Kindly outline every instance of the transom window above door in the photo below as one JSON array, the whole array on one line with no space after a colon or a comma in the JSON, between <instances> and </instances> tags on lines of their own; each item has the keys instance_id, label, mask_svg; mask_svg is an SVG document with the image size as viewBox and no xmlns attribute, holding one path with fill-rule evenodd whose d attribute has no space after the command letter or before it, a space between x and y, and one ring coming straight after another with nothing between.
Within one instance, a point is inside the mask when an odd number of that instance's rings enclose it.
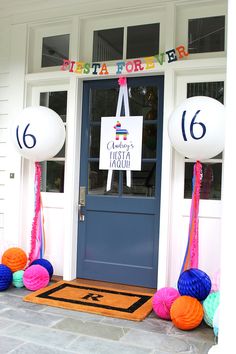
<instances>
[{"instance_id":1,"label":"transom window above door","mask_svg":"<svg viewBox=\"0 0 236 354\"><path fill-rule=\"evenodd\" d=\"M69 42L70 36L69 34L65 34L63 35L59 35L47 37L42 38L42 53L41 66L42 68L62 65L63 61L63 59L68 59L69 55Z\"/></svg>"},{"instance_id":2,"label":"transom window above door","mask_svg":"<svg viewBox=\"0 0 236 354\"><path fill-rule=\"evenodd\" d=\"M212 52L219 52L225 50L225 16L212 16L214 17L209 17L190 19L188 21L188 50L190 54Z\"/></svg>"},{"instance_id":3,"label":"transom window above door","mask_svg":"<svg viewBox=\"0 0 236 354\"><path fill-rule=\"evenodd\" d=\"M94 31L93 36L93 56L92 54L93 61L105 61L143 57L150 56L159 53L160 23L153 23L152 24L148 24L133 26L114 28Z\"/></svg>"}]
</instances>

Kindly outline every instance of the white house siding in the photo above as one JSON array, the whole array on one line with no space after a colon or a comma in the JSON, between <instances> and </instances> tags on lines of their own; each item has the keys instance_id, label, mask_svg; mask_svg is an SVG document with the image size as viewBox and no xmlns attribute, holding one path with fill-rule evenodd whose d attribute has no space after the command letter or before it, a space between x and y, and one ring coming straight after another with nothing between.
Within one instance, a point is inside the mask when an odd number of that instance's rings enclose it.
<instances>
[{"instance_id":1,"label":"white house siding","mask_svg":"<svg viewBox=\"0 0 236 354\"><path fill-rule=\"evenodd\" d=\"M10 35L9 31L10 27L8 21L1 21L0 26L0 255L6 245L6 236L4 230L5 217L6 209L6 185L8 176L7 175L7 148L8 140L9 102L8 103L9 95L9 47Z\"/></svg>"},{"instance_id":2,"label":"white house siding","mask_svg":"<svg viewBox=\"0 0 236 354\"><path fill-rule=\"evenodd\" d=\"M29 35L30 29L58 26L62 23L70 26L72 35L71 50L71 58L90 60L92 44L89 40L95 23L110 27L119 20L119 24L132 18L137 25L145 17L153 19L162 16L164 29L162 40L163 51L187 42L186 26L188 13L195 15L197 12L211 16L225 13L226 1L149 1L147 5L143 0L129 1L105 1L99 2L91 0L74 1L70 0L65 4L62 0L57 1L57 8L53 8L52 2L23 0L27 7L19 7L14 0L15 9L7 5L6 15L11 14L11 38L9 23L1 21L0 46L0 148L0 223L1 241L4 234L4 222L5 202L9 206L7 216L9 233L4 237L5 243L1 243L1 248L16 244L28 250L32 217L33 193L31 188L33 181L33 164L24 162L23 169L16 156L10 161L6 172L7 156L6 140L8 123L19 110L34 103L32 92L32 88L40 86L61 85L68 85L68 135L67 154L65 184L65 194L43 195L46 236L46 256L54 265L56 274L61 275L68 279L75 277L77 226L78 177L79 173L79 148L81 105L81 92L82 80L77 81L76 75L58 71L35 71L32 63L34 54L30 51L28 39L33 39ZM187 239L189 202L183 199L183 177L184 159L171 149L167 131L168 118L172 110L186 95L184 86L180 88L181 96L178 91L178 77L183 78L185 74L190 75L221 74L225 72L225 53L218 58L207 59L207 57L178 62L163 66L162 70L165 76L162 189L160 234L159 279L158 287L166 285L175 285L183 258ZM218 269L220 244L221 202L217 202L214 210L212 202L204 201L200 206L200 267L211 275ZM13 181L9 179L9 172L14 172L17 178ZM11 114L7 107L9 94L11 99ZM11 224L18 214L17 228ZM19 67L13 65L15 59L20 63ZM10 75L10 89L6 93ZM15 203L15 194L17 203L13 209L9 208ZM9 76L9 60L12 64ZM18 75L18 79L14 81L14 75ZM209 252L214 247L214 254ZM13 183L15 189L9 188ZM32 70L27 67L28 62ZM11 55L8 54L11 46ZM148 11L152 14L148 17Z\"/></svg>"}]
</instances>

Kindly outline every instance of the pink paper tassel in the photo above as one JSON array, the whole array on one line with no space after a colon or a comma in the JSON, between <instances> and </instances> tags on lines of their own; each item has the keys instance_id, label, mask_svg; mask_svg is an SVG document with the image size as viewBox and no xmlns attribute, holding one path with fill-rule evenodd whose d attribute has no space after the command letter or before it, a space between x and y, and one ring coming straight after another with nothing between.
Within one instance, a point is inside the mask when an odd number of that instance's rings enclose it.
<instances>
[{"instance_id":1,"label":"pink paper tassel","mask_svg":"<svg viewBox=\"0 0 236 354\"><path fill-rule=\"evenodd\" d=\"M29 263L33 262L36 259L40 258L42 243L42 233L41 212L41 200L40 191L41 171L41 167L40 165L37 161L35 164L35 209L31 233L31 248L29 254Z\"/></svg>"},{"instance_id":2,"label":"pink paper tassel","mask_svg":"<svg viewBox=\"0 0 236 354\"><path fill-rule=\"evenodd\" d=\"M192 204L191 202L190 218L189 225L188 241L187 245L184 259L181 271L181 273L186 270L192 268L198 268L199 252L199 236L198 232L199 228L199 216L198 218L199 210L199 201L200 197L201 179L202 167L201 162L197 161L194 166L193 179Z\"/></svg>"}]
</instances>

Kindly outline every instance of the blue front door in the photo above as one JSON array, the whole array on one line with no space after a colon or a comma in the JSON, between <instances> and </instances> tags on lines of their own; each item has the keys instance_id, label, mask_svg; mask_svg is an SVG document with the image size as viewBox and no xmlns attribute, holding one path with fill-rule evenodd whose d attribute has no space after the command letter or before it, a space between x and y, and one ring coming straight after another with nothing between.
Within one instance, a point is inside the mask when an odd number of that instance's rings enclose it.
<instances>
[{"instance_id":1,"label":"blue front door","mask_svg":"<svg viewBox=\"0 0 236 354\"><path fill-rule=\"evenodd\" d=\"M132 181L131 189L126 186L126 173L122 171L113 171L112 189L106 193L107 171L99 170L100 125L102 116L115 116L119 89L118 80L100 80L84 82L83 93L82 122L80 180L80 199L81 205L79 218L78 241L77 277L119 283L156 288L158 256L161 178L162 136L163 106L163 75L153 77L131 78L127 80L128 85L130 116L143 116L142 171L131 171Z\"/></svg>"}]
</instances>

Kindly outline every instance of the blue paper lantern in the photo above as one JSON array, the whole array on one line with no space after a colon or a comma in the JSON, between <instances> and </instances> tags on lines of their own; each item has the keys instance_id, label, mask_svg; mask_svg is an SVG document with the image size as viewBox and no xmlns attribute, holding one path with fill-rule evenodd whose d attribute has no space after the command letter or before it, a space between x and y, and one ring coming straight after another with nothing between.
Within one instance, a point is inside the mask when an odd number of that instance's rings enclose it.
<instances>
[{"instance_id":1,"label":"blue paper lantern","mask_svg":"<svg viewBox=\"0 0 236 354\"><path fill-rule=\"evenodd\" d=\"M13 277L11 269L7 266L3 264L0 264L0 291L4 291L5 290L11 285Z\"/></svg>"},{"instance_id":2,"label":"blue paper lantern","mask_svg":"<svg viewBox=\"0 0 236 354\"><path fill-rule=\"evenodd\" d=\"M178 280L178 289L180 294L190 296L196 298L200 301L202 301L209 295L211 288L211 282L210 278L206 273L201 270L195 268L191 268L191 269L184 271L180 276Z\"/></svg>"},{"instance_id":3,"label":"blue paper lantern","mask_svg":"<svg viewBox=\"0 0 236 354\"><path fill-rule=\"evenodd\" d=\"M53 274L54 270L52 265L47 259L41 258L42 259L37 259L33 261L30 265L40 265L47 269L47 270L49 274L50 280Z\"/></svg>"}]
</instances>

